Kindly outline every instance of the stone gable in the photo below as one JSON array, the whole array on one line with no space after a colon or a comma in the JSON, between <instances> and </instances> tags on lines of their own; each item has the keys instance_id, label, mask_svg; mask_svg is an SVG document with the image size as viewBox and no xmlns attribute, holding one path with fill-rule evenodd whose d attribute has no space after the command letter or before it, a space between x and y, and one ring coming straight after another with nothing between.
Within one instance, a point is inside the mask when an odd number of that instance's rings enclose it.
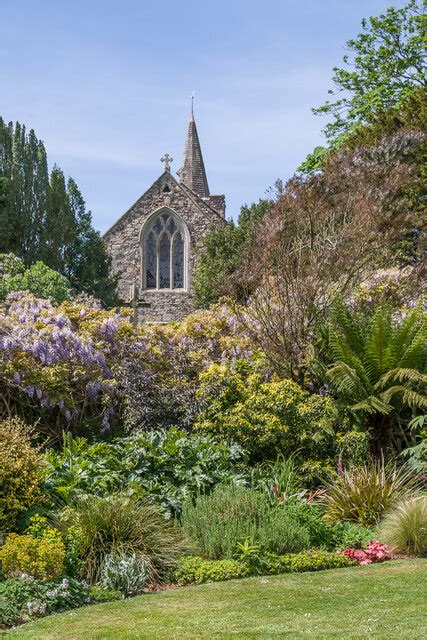
<instances>
[{"instance_id":1,"label":"stone gable","mask_svg":"<svg viewBox=\"0 0 427 640\"><path fill-rule=\"evenodd\" d=\"M202 198L195 193L187 185L177 181L167 169L156 181L104 235L104 240L112 259L113 273L120 273L118 290L120 298L124 301L129 301L133 286L138 286L140 292L138 310L138 321L163 322L182 319L194 310L192 280L197 260L198 253L203 246L204 236L213 226L225 226L224 211L224 198L220 196L210 196ZM141 244L141 232L146 221L163 208L171 210L182 220L188 230L187 264L186 269L187 277L186 290L174 289L144 289L144 279L142 273L144 249Z\"/></svg>"}]
</instances>

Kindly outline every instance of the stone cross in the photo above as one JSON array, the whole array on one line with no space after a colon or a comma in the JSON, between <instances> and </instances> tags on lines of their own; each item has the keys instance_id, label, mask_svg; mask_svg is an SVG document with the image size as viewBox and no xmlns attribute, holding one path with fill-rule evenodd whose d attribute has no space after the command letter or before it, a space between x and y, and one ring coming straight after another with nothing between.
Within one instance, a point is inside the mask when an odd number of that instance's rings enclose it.
<instances>
[{"instance_id":1,"label":"stone cross","mask_svg":"<svg viewBox=\"0 0 427 640\"><path fill-rule=\"evenodd\" d=\"M161 162L164 163L164 170L170 172L170 164L173 160L173 158L167 153L161 158Z\"/></svg>"}]
</instances>

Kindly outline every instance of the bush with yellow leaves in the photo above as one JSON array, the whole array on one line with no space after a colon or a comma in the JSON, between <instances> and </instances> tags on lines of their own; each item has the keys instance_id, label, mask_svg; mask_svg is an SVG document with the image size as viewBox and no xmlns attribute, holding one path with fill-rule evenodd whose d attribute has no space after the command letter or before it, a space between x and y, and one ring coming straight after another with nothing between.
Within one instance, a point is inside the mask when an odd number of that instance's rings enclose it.
<instances>
[{"instance_id":1,"label":"bush with yellow leaves","mask_svg":"<svg viewBox=\"0 0 427 640\"><path fill-rule=\"evenodd\" d=\"M8 531L13 529L17 524L21 515L41 499L41 484L43 479L45 466L39 452L39 448L32 445L32 429L18 418L14 417L0 421L0 531Z\"/></svg>"},{"instance_id":2,"label":"bush with yellow leaves","mask_svg":"<svg viewBox=\"0 0 427 640\"><path fill-rule=\"evenodd\" d=\"M59 540L49 540L36 538L31 535L20 535L12 533L7 536L5 544L0 549L0 560L3 571L8 578L18 574L26 574L41 579L55 579L63 573L64 569L65 548L63 542Z\"/></svg>"}]
</instances>

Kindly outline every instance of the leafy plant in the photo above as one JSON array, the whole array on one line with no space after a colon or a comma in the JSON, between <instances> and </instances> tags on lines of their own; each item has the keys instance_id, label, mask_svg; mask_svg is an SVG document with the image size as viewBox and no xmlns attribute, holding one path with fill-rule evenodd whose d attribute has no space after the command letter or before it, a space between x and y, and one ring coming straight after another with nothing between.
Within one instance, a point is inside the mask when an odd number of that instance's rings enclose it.
<instances>
[{"instance_id":1,"label":"leafy plant","mask_svg":"<svg viewBox=\"0 0 427 640\"><path fill-rule=\"evenodd\" d=\"M340 553L348 558L355 560L359 565L365 565L380 562L382 562L391 558L390 552L387 545L383 544L376 540L372 540L364 549L346 549L338 552Z\"/></svg>"},{"instance_id":2,"label":"leafy plant","mask_svg":"<svg viewBox=\"0 0 427 640\"><path fill-rule=\"evenodd\" d=\"M136 594L145 587L150 575L150 569L149 562L143 560L135 554L129 555L115 552L107 555L104 560L102 568L100 584L105 588L121 592L125 597Z\"/></svg>"},{"instance_id":3,"label":"leafy plant","mask_svg":"<svg viewBox=\"0 0 427 640\"><path fill-rule=\"evenodd\" d=\"M41 488L44 475L45 467L40 454L40 448L33 445L34 430L29 427L17 417L13 417L0 422L0 530L7 531L17 527L21 516L30 508L43 498Z\"/></svg>"},{"instance_id":4,"label":"leafy plant","mask_svg":"<svg viewBox=\"0 0 427 640\"><path fill-rule=\"evenodd\" d=\"M117 601L123 599L123 595L119 592L112 589L103 588L102 586L98 585L93 585L88 588L88 596L90 599L90 603L93 604Z\"/></svg>"},{"instance_id":5,"label":"leafy plant","mask_svg":"<svg viewBox=\"0 0 427 640\"><path fill-rule=\"evenodd\" d=\"M306 530L292 521L280 507L271 507L267 493L241 487L218 485L210 495L198 497L194 503L189 500L184 505L182 517L183 532L199 552L209 559L231 558L235 555L237 543L248 537L264 550L277 552L296 551L308 545L309 539Z\"/></svg>"},{"instance_id":6,"label":"leafy plant","mask_svg":"<svg viewBox=\"0 0 427 640\"><path fill-rule=\"evenodd\" d=\"M378 524L384 512L401 499L415 493L419 487L419 482L411 470L406 467L399 467L395 464L385 464L383 459L367 462L363 467L356 467L352 466L343 470L342 474L329 478L325 483L327 490L322 499L328 519L333 522L341 520L363 524L368 527Z\"/></svg>"},{"instance_id":7,"label":"leafy plant","mask_svg":"<svg viewBox=\"0 0 427 640\"><path fill-rule=\"evenodd\" d=\"M297 467L294 454L287 458L280 454L274 462L264 462L253 469L251 476L251 484L256 488L265 490L269 496L272 504L277 503L277 501L285 501L297 497L302 497L305 493L304 485L300 470Z\"/></svg>"},{"instance_id":8,"label":"leafy plant","mask_svg":"<svg viewBox=\"0 0 427 640\"><path fill-rule=\"evenodd\" d=\"M68 610L82 605L87 601L88 595L87 586L71 578L65 578L53 581L39 580L27 575L23 575L0 582L0 625L11 626L56 612Z\"/></svg>"},{"instance_id":9,"label":"leafy plant","mask_svg":"<svg viewBox=\"0 0 427 640\"><path fill-rule=\"evenodd\" d=\"M278 462L270 472L289 476L289 469L285 472L284 465L291 465L286 460L292 456L294 463L302 466L313 461L330 465L339 455L339 438L347 430L348 424L339 424L340 417L332 398L306 392L297 383L290 380L279 380L265 381L263 374L255 369L253 362L241 361L236 364L214 364L200 375L200 385L197 394L201 404L201 412L195 425L196 429L231 443L236 442L248 452L250 462L255 463L275 459L280 455L282 462Z\"/></svg>"},{"instance_id":10,"label":"leafy plant","mask_svg":"<svg viewBox=\"0 0 427 640\"><path fill-rule=\"evenodd\" d=\"M199 584L209 582L221 581L244 577L249 574L248 567L236 560L231 559L215 560L207 560L200 557L186 556L179 560L178 564L174 572L174 580L181 585L196 583L194 584Z\"/></svg>"},{"instance_id":11,"label":"leafy plant","mask_svg":"<svg viewBox=\"0 0 427 640\"><path fill-rule=\"evenodd\" d=\"M46 456L48 473L45 488L67 502L82 493L105 495L125 489L138 497L149 497L170 514L180 513L182 503L187 496L194 496L201 492L207 492L219 482L244 482L239 466L243 461L243 451L236 445L232 444L228 446L217 442L211 437L201 434L189 434L183 431L172 428L167 430L140 431L126 438L117 438L110 442L97 442L93 444L82 438L73 439L68 435L60 452L50 449Z\"/></svg>"},{"instance_id":12,"label":"leafy plant","mask_svg":"<svg viewBox=\"0 0 427 640\"><path fill-rule=\"evenodd\" d=\"M92 584L99 582L106 557L113 553L135 555L147 564L150 582L163 579L166 574L175 563L185 548L180 531L171 520L167 520L159 508L153 504L143 503L133 497L122 494L114 494L108 497L90 495L79 498L72 507L66 508L62 515L62 526L66 529L71 526L79 527L80 535L77 548L78 555L82 560L80 575Z\"/></svg>"},{"instance_id":13,"label":"leafy plant","mask_svg":"<svg viewBox=\"0 0 427 640\"><path fill-rule=\"evenodd\" d=\"M280 555L272 553L263 553L257 550L258 560L257 565L252 565L244 557L237 560L228 559L224 560L208 560L195 556L184 556L179 562L175 570L174 579L181 585L194 583L198 584L211 581L220 581L245 577L251 575L259 575L278 574L290 572L318 571L327 569L347 567L356 564L355 560L340 554L314 550L312 551L304 551L294 554Z\"/></svg>"},{"instance_id":14,"label":"leafy plant","mask_svg":"<svg viewBox=\"0 0 427 640\"><path fill-rule=\"evenodd\" d=\"M70 298L71 288L69 281L65 277L42 262L38 261L26 269L22 261L15 256L11 255L0 254L0 300L4 300L7 294L12 291L27 291L38 297L51 300L53 303L58 304ZM16 267L20 260L22 269Z\"/></svg>"},{"instance_id":15,"label":"leafy plant","mask_svg":"<svg viewBox=\"0 0 427 640\"><path fill-rule=\"evenodd\" d=\"M370 428L377 447L385 447L391 442L399 451L410 439L409 431L405 426L411 416L411 412L426 408L427 402L424 391L427 380L426 372L427 358L427 321L420 303L405 315L397 318L390 307L378 306L371 319L367 321L366 317L353 312L342 301L336 301L332 309L330 321L323 333L322 348L325 360L330 362L326 374L339 398L355 412L364 416Z\"/></svg>"},{"instance_id":16,"label":"leafy plant","mask_svg":"<svg viewBox=\"0 0 427 640\"><path fill-rule=\"evenodd\" d=\"M374 540L375 536L374 532L370 529L350 522L336 522L333 526L333 545L335 549L351 548L356 549L360 549L368 546L371 541Z\"/></svg>"},{"instance_id":17,"label":"leafy plant","mask_svg":"<svg viewBox=\"0 0 427 640\"><path fill-rule=\"evenodd\" d=\"M427 498L423 496L409 498L391 508L385 515L380 525L380 537L394 552L398 553L414 555L425 555L427 552Z\"/></svg>"},{"instance_id":18,"label":"leafy plant","mask_svg":"<svg viewBox=\"0 0 427 640\"><path fill-rule=\"evenodd\" d=\"M53 579L61 575L64 569L64 564L65 548L61 541L52 541L35 538L30 535L18 535L11 532L7 537L5 542L0 548L0 560L5 575L10 577L17 573L24 573L36 578L49 579Z\"/></svg>"}]
</instances>

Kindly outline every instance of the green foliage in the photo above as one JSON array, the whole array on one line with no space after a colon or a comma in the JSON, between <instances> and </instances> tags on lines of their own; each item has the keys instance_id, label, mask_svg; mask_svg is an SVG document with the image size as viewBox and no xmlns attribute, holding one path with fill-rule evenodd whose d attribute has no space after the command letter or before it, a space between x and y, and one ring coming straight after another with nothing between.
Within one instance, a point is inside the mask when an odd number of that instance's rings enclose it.
<instances>
[{"instance_id":1,"label":"green foliage","mask_svg":"<svg viewBox=\"0 0 427 640\"><path fill-rule=\"evenodd\" d=\"M28 291L39 298L51 300L54 304L58 304L66 300L70 299L70 284L66 278L47 266L43 262L38 261L23 272L3 279L0 286L0 299L4 298L10 291ZM0 264L4 264L4 254L0 254Z\"/></svg>"},{"instance_id":2,"label":"green foliage","mask_svg":"<svg viewBox=\"0 0 427 640\"><path fill-rule=\"evenodd\" d=\"M427 408L427 402L424 391L427 379L427 321L420 303L403 315L395 315L389 306L377 306L370 318L352 311L342 302L336 301L331 311L331 318L320 340L321 345L317 365L321 377L326 375L339 399L355 412L362 415L371 428L376 445L384 447L392 443L398 450L411 439L409 431L405 426L413 412Z\"/></svg>"},{"instance_id":3,"label":"green foliage","mask_svg":"<svg viewBox=\"0 0 427 640\"><path fill-rule=\"evenodd\" d=\"M27 622L42 616L78 607L86 603L87 593L87 587L72 578L65 578L55 581L38 580L28 576L24 575L0 582L0 626L14 626L21 623Z\"/></svg>"},{"instance_id":4,"label":"green foliage","mask_svg":"<svg viewBox=\"0 0 427 640\"><path fill-rule=\"evenodd\" d=\"M74 288L79 291L84 290L100 299L106 304L116 304L116 279L111 276L111 261L99 235L92 227L91 213L86 210L83 198L75 182L70 178L66 181L63 172L55 165L49 175L46 151L42 142L37 139L33 130L28 133L25 127L19 123L6 125L0 117L0 225L2 229L0 251L14 253L22 258L27 267L41 260L47 266L65 276ZM47 277L38 266L34 277L38 280ZM68 281L62 281L60 288L58 282L53 294L58 295L58 286L61 292ZM34 284L31 277L30 285Z\"/></svg>"},{"instance_id":5,"label":"green foliage","mask_svg":"<svg viewBox=\"0 0 427 640\"><path fill-rule=\"evenodd\" d=\"M108 589L104 588L99 585L93 585L88 588L88 596L90 599L91 604L97 604L107 602L112 602L124 599L123 598L123 595L119 592L112 589Z\"/></svg>"},{"instance_id":6,"label":"green foliage","mask_svg":"<svg viewBox=\"0 0 427 640\"><path fill-rule=\"evenodd\" d=\"M210 496L199 496L193 504L190 500L184 504L182 519L183 532L198 552L208 559L232 558L236 552L236 544L249 537L264 550L281 553L297 551L309 545L308 535L305 529L295 524L280 507L271 507L267 494L255 490L241 487L218 485Z\"/></svg>"},{"instance_id":7,"label":"green foliage","mask_svg":"<svg viewBox=\"0 0 427 640\"><path fill-rule=\"evenodd\" d=\"M342 136L367 121L371 113L397 104L401 98L409 94L414 88L426 86L425 80L423 56L422 7L418 0L410 0L403 8L390 7L383 15L362 20L362 32L346 43L346 47L351 53L344 56L344 68L334 67L333 83L336 87L328 92L338 98L333 102L328 101L322 106L312 111L316 114L333 115L334 120L326 126L325 133L328 140L335 142Z\"/></svg>"},{"instance_id":8,"label":"green foliage","mask_svg":"<svg viewBox=\"0 0 427 640\"><path fill-rule=\"evenodd\" d=\"M328 519L333 522L341 520L358 523L368 527L377 525L384 512L401 499L414 494L419 488L419 481L410 469L403 467L398 467L394 464L385 464L383 459L368 462L362 467L351 466L343 471L341 475L335 475L325 482L327 490L323 498L323 503L325 507Z\"/></svg>"},{"instance_id":9,"label":"green foliage","mask_svg":"<svg viewBox=\"0 0 427 640\"><path fill-rule=\"evenodd\" d=\"M204 237L204 245L194 277L193 284L196 296L196 304L200 307L205 308L217 302L222 295L228 293L227 281L241 263L252 241L254 227L263 217L270 208L272 203L266 200L261 200L256 204L249 206L244 205L241 209L237 225L231 220L222 228L214 228Z\"/></svg>"},{"instance_id":10,"label":"green foliage","mask_svg":"<svg viewBox=\"0 0 427 640\"><path fill-rule=\"evenodd\" d=\"M22 422L18 417L0 421L0 531L8 531L16 528L22 515L42 498L41 487L45 473L45 466L41 457L39 449L32 444L33 431Z\"/></svg>"},{"instance_id":11,"label":"green foliage","mask_svg":"<svg viewBox=\"0 0 427 640\"><path fill-rule=\"evenodd\" d=\"M135 554L129 555L115 552L107 555L104 560L102 568L100 584L105 588L114 590L122 593L125 598L136 594L141 591L145 587L150 576L150 570L149 563L143 560Z\"/></svg>"},{"instance_id":12,"label":"green foliage","mask_svg":"<svg viewBox=\"0 0 427 640\"><path fill-rule=\"evenodd\" d=\"M0 560L4 574L9 577L19 573L24 573L36 578L47 579L53 579L61 575L64 569L65 548L61 540L52 541L43 539L35 538L31 535L19 535L12 533L7 536L5 543L0 548Z\"/></svg>"},{"instance_id":13,"label":"green foliage","mask_svg":"<svg viewBox=\"0 0 427 640\"><path fill-rule=\"evenodd\" d=\"M208 560L195 556L186 556L179 561L174 573L175 580L181 585L197 583L213 582L245 577L249 575L259 575L258 567L252 572L246 561L229 559L223 560ZM260 554L261 575L278 574L292 572L321 571L321 570L346 567L354 565L354 561L337 553L314 550L281 556L277 554L269 553Z\"/></svg>"},{"instance_id":14,"label":"green foliage","mask_svg":"<svg viewBox=\"0 0 427 640\"><path fill-rule=\"evenodd\" d=\"M424 495L407 499L391 508L385 515L380 525L380 536L382 541L386 544L396 553L415 555L427 555L427 499Z\"/></svg>"},{"instance_id":15,"label":"green foliage","mask_svg":"<svg viewBox=\"0 0 427 640\"><path fill-rule=\"evenodd\" d=\"M271 503L275 505L278 501L287 501L292 498L304 495L305 491L303 478L294 457L286 458L280 454L274 462L267 461L258 465L252 469L251 476L251 483L255 488L265 490L269 496Z\"/></svg>"},{"instance_id":16,"label":"green foliage","mask_svg":"<svg viewBox=\"0 0 427 640\"><path fill-rule=\"evenodd\" d=\"M191 435L176 429L134 433L131 437L114 439L111 443L101 442L90 444L86 439L66 437L62 451L49 450L46 457L48 472L45 485L47 490L67 502L82 493L93 493L103 496L122 490L141 497L146 496L158 503L166 511L172 514L180 512L183 500L188 496L194 496L200 492L207 492L219 482L239 482L243 480L238 467L242 457L242 451L235 445L228 446L216 443L211 437L198 434Z\"/></svg>"},{"instance_id":17,"label":"green foliage","mask_svg":"<svg viewBox=\"0 0 427 640\"><path fill-rule=\"evenodd\" d=\"M194 428L228 441L238 443L248 452L251 462L275 459L279 453L286 458L294 455L303 475L313 469L315 478L321 469L329 467L337 460L342 447L340 443L350 426L343 420L339 426L340 417L332 398L305 392L298 384L289 380L274 380L267 383L248 363L240 362L237 366L215 364L201 374L197 395L201 403L201 411ZM366 451L366 447L362 447L362 456Z\"/></svg>"},{"instance_id":18,"label":"green foliage","mask_svg":"<svg viewBox=\"0 0 427 640\"><path fill-rule=\"evenodd\" d=\"M238 561L233 559L211 560L206 560L200 557L192 556L185 556L179 560L178 564L174 572L174 579L179 585L194 584L199 584L209 582L223 581L233 579L245 577L249 574L247 567Z\"/></svg>"},{"instance_id":19,"label":"green foliage","mask_svg":"<svg viewBox=\"0 0 427 640\"><path fill-rule=\"evenodd\" d=\"M149 567L149 580L161 580L174 564L185 548L180 531L171 520L167 520L156 505L140 503L137 499L121 494L114 494L108 497L101 497L92 495L82 496L77 500L74 506L66 508L61 515L61 524L66 531L69 526L77 527L80 531L77 550L82 562L79 574L92 585L100 580L106 557L112 553L135 555Z\"/></svg>"},{"instance_id":20,"label":"green foliage","mask_svg":"<svg viewBox=\"0 0 427 640\"><path fill-rule=\"evenodd\" d=\"M333 529L333 544L335 549L361 549L367 547L371 541L375 539L375 535L373 531L361 525L357 525L351 522L336 522L332 525Z\"/></svg>"},{"instance_id":21,"label":"green foliage","mask_svg":"<svg viewBox=\"0 0 427 640\"><path fill-rule=\"evenodd\" d=\"M327 569L340 568L353 565L354 561L337 553L314 550L312 551L304 551L295 555L285 556L287 563L288 570L292 572L319 571Z\"/></svg>"}]
</instances>

